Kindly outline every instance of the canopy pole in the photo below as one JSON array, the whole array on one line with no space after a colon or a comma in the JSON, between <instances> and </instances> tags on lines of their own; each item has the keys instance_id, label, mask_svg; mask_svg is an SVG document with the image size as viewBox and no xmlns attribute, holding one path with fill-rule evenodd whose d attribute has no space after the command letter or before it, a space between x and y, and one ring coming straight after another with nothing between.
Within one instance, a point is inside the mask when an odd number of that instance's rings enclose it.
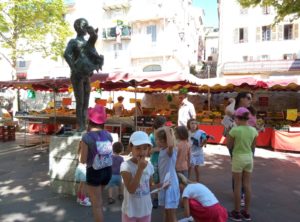
<instances>
[{"instance_id":1,"label":"canopy pole","mask_svg":"<svg viewBox=\"0 0 300 222\"><path fill-rule=\"evenodd\" d=\"M134 116L135 120L135 132L137 129L137 91L136 82L134 85L135 100L135 118Z\"/></svg>"},{"instance_id":2,"label":"canopy pole","mask_svg":"<svg viewBox=\"0 0 300 222\"><path fill-rule=\"evenodd\" d=\"M53 101L54 107L54 127L56 127L56 113L57 115L56 110L56 91L54 88L53 93L53 97L54 103Z\"/></svg>"}]
</instances>

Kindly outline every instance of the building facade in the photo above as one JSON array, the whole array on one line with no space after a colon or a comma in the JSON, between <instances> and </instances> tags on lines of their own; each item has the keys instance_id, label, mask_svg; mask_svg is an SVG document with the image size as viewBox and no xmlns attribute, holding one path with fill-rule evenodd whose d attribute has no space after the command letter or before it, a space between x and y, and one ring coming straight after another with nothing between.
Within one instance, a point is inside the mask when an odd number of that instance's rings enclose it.
<instances>
[{"instance_id":1,"label":"building facade","mask_svg":"<svg viewBox=\"0 0 300 222\"><path fill-rule=\"evenodd\" d=\"M125 0L103 0L103 28L101 46L101 52L105 57L105 63L104 68L107 70L123 70L142 71L147 72L152 71L189 70L189 66L193 64L197 64L199 59L199 54L203 53L198 49L199 37L203 31L203 27L202 23L203 11L200 9L195 9L192 5L190 0Z\"/></svg>"},{"instance_id":2,"label":"building facade","mask_svg":"<svg viewBox=\"0 0 300 222\"><path fill-rule=\"evenodd\" d=\"M274 19L276 15L276 10L270 6L246 8L242 8L239 4L237 0L219 0L219 29L220 33L219 44L218 68L217 72L219 76L246 75L256 75L264 77L279 75L292 75L300 73L300 49L299 26L299 19L292 21L290 17L285 18L284 21L274 25Z\"/></svg>"}]
</instances>

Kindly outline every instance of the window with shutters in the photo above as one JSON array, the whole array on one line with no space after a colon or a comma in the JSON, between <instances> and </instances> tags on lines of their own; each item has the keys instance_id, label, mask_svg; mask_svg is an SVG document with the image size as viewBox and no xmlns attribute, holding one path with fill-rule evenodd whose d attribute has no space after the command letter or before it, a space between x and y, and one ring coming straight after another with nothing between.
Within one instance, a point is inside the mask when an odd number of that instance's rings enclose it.
<instances>
[{"instance_id":1,"label":"window with shutters","mask_svg":"<svg viewBox=\"0 0 300 222\"><path fill-rule=\"evenodd\" d=\"M213 47L211 47L211 54L216 54L217 52L217 48Z\"/></svg>"},{"instance_id":2,"label":"window with shutters","mask_svg":"<svg viewBox=\"0 0 300 222\"><path fill-rule=\"evenodd\" d=\"M271 10L270 6L263 6L262 8L264 16L265 15L270 14L270 10Z\"/></svg>"},{"instance_id":3,"label":"window with shutters","mask_svg":"<svg viewBox=\"0 0 300 222\"><path fill-rule=\"evenodd\" d=\"M261 57L261 61L262 60L264 61L269 60L269 55L262 55Z\"/></svg>"},{"instance_id":4,"label":"window with shutters","mask_svg":"<svg viewBox=\"0 0 300 222\"><path fill-rule=\"evenodd\" d=\"M243 56L243 61L246 62L248 61L248 56Z\"/></svg>"},{"instance_id":5,"label":"window with shutters","mask_svg":"<svg viewBox=\"0 0 300 222\"><path fill-rule=\"evenodd\" d=\"M270 41L271 39L271 27L269 26L262 26L262 41Z\"/></svg>"},{"instance_id":6,"label":"window with shutters","mask_svg":"<svg viewBox=\"0 0 300 222\"><path fill-rule=\"evenodd\" d=\"M276 25L273 25L271 29L272 33L271 32L271 37L272 41L276 41L277 39L277 29Z\"/></svg>"},{"instance_id":7,"label":"window with shutters","mask_svg":"<svg viewBox=\"0 0 300 222\"><path fill-rule=\"evenodd\" d=\"M283 57L284 60L293 60L294 58L294 54L290 53L291 54L284 54Z\"/></svg>"},{"instance_id":8,"label":"window with shutters","mask_svg":"<svg viewBox=\"0 0 300 222\"><path fill-rule=\"evenodd\" d=\"M245 35L244 30L244 28L240 28L239 31L239 42L244 42L244 37L245 39L244 33Z\"/></svg>"},{"instance_id":9,"label":"window with shutters","mask_svg":"<svg viewBox=\"0 0 300 222\"><path fill-rule=\"evenodd\" d=\"M244 43L248 42L248 29L246 28L237 28L235 29L234 30L234 43Z\"/></svg>"},{"instance_id":10,"label":"window with shutters","mask_svg":"<svg viewBox=\"0 0 300 222\"><path fill-rule=\"evenodd\" d=\"M147 34L152 36L151 37L152 42L156 42L157 32L156 34L157 29L156 31L156 25L149 25L151 26L147 26Z\"/></svg>"},{"instance_id":11,"label":"window with shutters","mask_svg":"<svg viewBox=\"0 0 300 222\"><path fill-rule=\"evenodd\" d=\"M285 40L289 40L293 38L293 25L291 24L286 24L288 25L284 25L283 35L284 39Z\"/></svg>"}]
</instances>

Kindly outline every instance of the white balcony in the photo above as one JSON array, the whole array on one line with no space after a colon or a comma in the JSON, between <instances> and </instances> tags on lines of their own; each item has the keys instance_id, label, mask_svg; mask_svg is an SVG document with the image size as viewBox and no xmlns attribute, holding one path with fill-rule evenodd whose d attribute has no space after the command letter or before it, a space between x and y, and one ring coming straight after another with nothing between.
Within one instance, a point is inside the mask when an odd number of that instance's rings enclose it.
<instances>
[{"instance_id":1,"label":"white balcony","mask_svg":"<svg viewBox=\"0 0 300 222\"><path fill-rule=\"evenodd\" d=\"M108 11L121 9L125 9L130 7L129 1L127 0L104 0L103 6L103 10Z\"/></svg>"},{"instance_id":2,"label":"white balcony","mask_svg":"<svg viewBox=\"0 0 300 222\"><path fill-rule=\"evenodd\" d=\"M266 74L287 73L300 73L300 60L270 60L268 61L260 61L238 62L229 62L224 64L223 69L223 74L226 75L247 74Z\"/></svg>"}]
</instances>

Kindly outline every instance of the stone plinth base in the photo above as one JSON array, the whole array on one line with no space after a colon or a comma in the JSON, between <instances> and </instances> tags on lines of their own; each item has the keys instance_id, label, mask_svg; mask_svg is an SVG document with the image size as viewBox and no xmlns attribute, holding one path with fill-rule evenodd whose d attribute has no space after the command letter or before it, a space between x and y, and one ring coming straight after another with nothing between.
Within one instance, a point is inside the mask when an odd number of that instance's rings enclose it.
<instances>
[{"instance_id":1,"label":"stone plinth base","mask_svg":"<svg viewBox=\"0 0 300 222\"><path fill-rule=\"evenodd\" d=\"M74 176L76 167L78 163L78 151L79 143L81 139L81 136L75 136L65 137L52 136L50 140L49 151L49 167L50 183L50 187L53 192L74 195L77 193L75 188L76 184L74 180Z\"/></svg>"}]
</instances>

